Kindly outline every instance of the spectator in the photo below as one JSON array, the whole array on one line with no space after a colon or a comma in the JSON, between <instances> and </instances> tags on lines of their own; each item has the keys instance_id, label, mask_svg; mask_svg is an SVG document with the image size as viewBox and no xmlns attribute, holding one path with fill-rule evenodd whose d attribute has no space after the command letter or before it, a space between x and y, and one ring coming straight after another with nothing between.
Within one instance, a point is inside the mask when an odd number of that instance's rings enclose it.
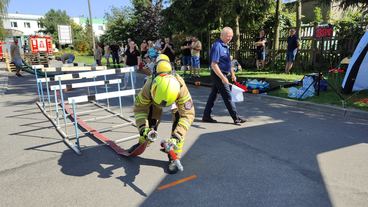
<instances>
[{"instance_id":1,"label":"spectator","mask_svg":"<svg viewBox=\"0 0 368 207\"><path fill-rule=\"evenodd\" d=\"M265 65L265 48L267 40L266 39L264 30L262 30L259 32L259 36L255 39L256 53L256 65L257 69L263 69Z\"/></svg>"},{"instance_id":2,"label":"spectator","mask_svg":"<svg viewBox=\"0 0 368 207\"><path fill-rule=\"evenodd\" d=\"M28 45L26 40L25 39L23 47L23 51L24 53L28 53L29 50Z\"/></svg>"},{"instance_id":3,"label":"spectator","mask_svg":"<svg viewBox=\"0 0 368 207\"><path fill-rule=\"evenodd\" d=\"M163 45L164 44L160 38L159 39L158 38L154 44L154 46L157 52L160 53Z\"/></svg>"},{"instance_id":4,"label":"spectator","mask_svg":"<svg viewBox=\"0 0 368 207\"><path fill-rule=\"evenodd\" d=\"M124 61L127 66L133 66L137 71L137 68L141 61L140 54L140 53L137 49L136 45L134 41L130 41L129 44L129 46L125 53L125 61ZM131 73L125 73L124 80L124 84L123 88L126 88L129 81L129 74ZM132 72L133 80L133 85L135 85L136 81L136 71Z\"/></svg>"},{"instance_id":5,"label":"spectator","mask_svg":"<svg viewBox=\"0 0 368 207\"><path fill-rule=\"evenodd\" d=\"M119 47L119 63L123 63L124 65L125 55L126 48L123 42L120 42Z\"/></svg>"},{"instance_id":6,"label":"spectator","mask_svg":"<svg viewBox=\"0 0 368 207\"><path fill-rule=\"evenodd\" d=\"M22 75L21 76L20 72L23 67L23 61L20 54L20 50L18 44L18 40L17 38L13 38L14 44L11 44L10 49L10 53L12 60L12 61L16 67L16 76L21 77Z\"/></svg>"},{"instance_id":7,"label":"spectator","mask_svg":"<svg viewBox=\"0 0 368 207\"><path fill-rule=\"evenodd\" d=\"M287 39L287 49L286 60L285 73L289 74L295 60L296 55L299 47L299 40L297 35L296 34L296 30L294 29L290 29L288 38Z\"/></svg>"},{"instance_id":8,"label":"spectator","mask_svg":"<svg viewBox=\"0 0 368 207\"><path fill-rule=\"evenodd\" d=\"M101 59L102 61L102 49L99 44L96 44L95 52L94 57L96 61L96 63L98 66L102 66Z\"/></svg>"},{"instance_id":9,"label":"spectator","mask_svg":"<svg viewBox=\"0 0 368 207\"><path fill-rule=\"evenodd\" d=\"M109 45L108 44L104 46L104 56L106 60L107 64L108 67L110 64L110 59L111 51Z\"/></svg>"},{"instance_id":10,"label":"spectator","mask_svg":"<svg viewBox=\"0 0 368 207\"><path fill-rule=\"evenodd\" d=\"M237 59L233 59L233 56L230 56L231 60L231 64L234 69L235 72L242 71L242 68L240 64Z\"/></svg>"},{"instance_id":11,"label":"spectator","mask_svg":"<svg viewBox=\"0 0 368 207\"><path fill-rule=\"evenodd\" d=\"M192 72L191 69L191 46L192 42L191 37L187 36L185 41L184 42L181 47L182 53L182 64L184 68L183 67L184 73L184 77L185 75L187 70L190 70L190 72Z\"/></svg>"},{"instance_id":12,"label":"spectator","mask_svg":"<svg viewBox=\"0 0 368 207\"><path fill-rule=\"evenodd\" d=\"M151 61L155 61L156 57L157 59L158 53L158 52L155 47L153 42L152 41L148 41L148 48L149 46L147 53L149 56L151 60Z\"/></svg>"},{"instance_id":13,"label":"spectator","mask_svg":"<svg viewBox=\"0 0 368 207\"><path fill-rule=\"evenodd\" d=\"M202 49L202 45L198 38L193 36L192 38L191 51L191 63L192 65L191 70L191 74L195 75L193 76L199 78L200 76L200 52ZM193 74L192 72L193 70Z\"/></svg>"},{"instance_id":14,"label":"spectator","mask_svg":"<svg viewBox=\"0 0 368 207\"><path fill-rule=\"evenodd\" d=\"M140 65L144 66L139 70L143 71L141 72L146 75L144 82L145 83L148 77L148 76L152 75L154 70L155 64L150 58L148 54L147 53L144 57L143 61L142 62L144 63Z\"/></svg>"},{"instance_id":15,"label":"spectator","mask_svg":"<svg viewBox=\"0 0 368 207\"><path fill-rule=\"evenodd\" d=\"M212 47L210 52L211 72L211 80L213 85L209 96L207 102L202 119L203 122L216 123L217 121L211 117L212 108L217 97L218 92L220 93L224 101L225 105L231 116L234 121L234 124L244 123L246 120L239 117L237 112L236 107L234 102L232 102L230 90L230 84L228 78L229 75L231 75L232 81L236 81L236 77L234 72L231 66L230 53L229 45L228 44L231 40L233 36L233 31L230 27L226 27L222 29L220 39L216 40Z\"/></svg>"},{"instance_id":16,"label":"spectator","mask_svg":"<svg viewBox=\"0 0 368 207\"><path fill-rule=\"evenodd\" d=\"M167 55L169 58L173 69L174 67L175 60L175 56L174 45L170 42L170 38L166 38L164 39L165 41L163 45L162 43L161 52L161 53Z\"/></svg>"},{"instance_id":17,"label":"spectator","mask_svg":"<svg viewBox=\"0 0 368 207\"><path fill-rule=\"evenodd\" d=\"M148 45L146 41L147 40L143 40L140 46L141 54L142 58L143 57L147 54L148 47Z\"/></svg>"},{"instance_id":18,"label":"spectator","mask_svg":"<svg viewBox=\"0 0 368 207\"><path fill-rule=\"evenodd\" d=\"M119 49L120 49L116 42L113 42L111 46L110 44L110 48L113 62L114 66L116 64L119 64Z\"/></svg>"}]
</instances>

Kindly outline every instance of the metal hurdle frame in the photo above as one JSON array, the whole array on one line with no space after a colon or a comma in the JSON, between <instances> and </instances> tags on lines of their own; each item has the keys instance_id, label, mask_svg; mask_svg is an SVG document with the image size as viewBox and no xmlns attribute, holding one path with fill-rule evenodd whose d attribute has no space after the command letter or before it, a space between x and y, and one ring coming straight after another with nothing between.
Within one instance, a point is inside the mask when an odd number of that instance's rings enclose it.
<instances>
[{"instance_id":1,"label":"metal hurdle frame","mask_svg":"<svg viewBox=\"0 0 368 207\"><path fill-rule=\"evenodd\" d=\"M39 99L39 103L42 103L42 107L45 111L46 110L45 105L45 96L43 88L43 83L45 83L46 87L47 99L49 106L50 108L51 106L51 100L49 86L49 82L54 81L56 77L48 77L48 72L68 72L89 71L98 71L105 70L108 68L105 66L94 66L68 67L50 67L46 68L42 65L35 65L31 67L33 68L36 80L37 90L38 95ZM45 76L44 78L40 78L39 79L37 71L39 70L42 72L44 72ZM74 80L72 79L67 79L67 78L64 80Z\"/></svg>"},{"instance_id":2,"label":"metal hurdle frame","mask_svg":"<svg viewBox=\"0 0 368 207\"><path fill-rule=\"evenodd\" d=\"M133 101L135 101L135 91L132 74L134 71L134 67L127 67L125 68L120 68L116 69L99 71L83 72L76 74L71 74L57 75L53 78L48 78L46 72L44 78L38 78L37 75L36 68L35 70L37 90L39 97L39 102L36 103L45 116L52 122L58 132L62 135L64 143L79 155L81 154L81 149L79 139L82 134L93 134L97 132L106 132L118 127L127 126L131 125L135 126L132 120L123 116L122 103L121 96L133 95ZM78 114L93 112L99 110L104 110L110 113L111 115L88 120L80 121L84 123L87 121L94 121L108 118L114 116L116 116L128 122L128 123L121 124L97 130L93 129L82 132L78 132ZM79 98L74 97L74 101L79 103L82 97L87 97L87 102L91 102L98 107L98 109L77 113L75 102L73 105L73 112L66 107L69 102L70 97L67 104L64 99L63 89L85 88L86 86L88 89L88 95L84 96L79 96ZM115 74L126 73L129 72L131 77L132 89L121 91L121 79L107 80L106 75ZM111 111L110 108L108 99L118 97L119 99L120 114ZM87 82L67 84L61 84L61 81L85 79L88 78L93 78L93 82ZM49 68L43 71L76 71L76 70L69 67L64 67L62 68ZM107 85L110 84L117 84L119 90L114 92L109 92ZM62 115L62 119L64 119L64 127L65 131L62 130L62 126L60 125L59 106L61 104ZM73 124L75 129L75 134L68 134L67 130L67 126ZM46 83L47 100L49 108L49 112L47 109L43 87L43 83ZM105 85L105 93L98 94L97 87L101 85ZM103 106L95 101L107 99L107 107ZM138 135L134 136L131 136L117 141L120 142L123 140L127 141L138 137ZM89 87L95 86L95 95L91 95ZM50 89L54 94L54 104L51 103ZM96 81L96 77L104 75L104 81ZM67 118L69 115L69 118L73 118L72 123L67 123ZM56 81L58 85L48 85L52 81ZM52 115L52 109L55 108L55 116ZM76 143L72 143L71 139L76 139ZM84 67L77 67L85 70L89 68ZM58 91L60 98L60 103L58 99ZM92 68L89 69L96 70Z\"/></svg>"},{"instance_id":3,"label":"metal hurdle frame","mask_svg":"<svg viewBox=\"0 0 368 207\"><path fill-rule=\"evenodd\" d=\"M106 137L102 133L114 128L132 125L132 126L136 126L134 122L128 118L125 117L120 114L116 113L105 107L95 102L94 103L98 106L102 108L113 115L118 117L128 122L106 128L98 129L94 129L87 125L85 120L79 120L78 116L77 107L77 103L86 103L90 101L106 100L112 98L119 98L119 104L121 107L121 97L128 96L135 96L135 89L124 90L120 91L120 86L118 91L102 93L86 96L80 96L72 97L68 98L68 103L71 103L72 107L71 109L66 105L65 109L73 118L74 122L74 128L75 132L72 137L76 139L76 142L68 144L77 154L81 154L81 149L80 142L79 138L80 134L91 134L103 143L95 146L107 145L115 151L116 153L121 154L123 149L116 144L128 141L139 138L139 134L131 136L126 137L118 140L113 141ZM79 131L79 126L80 126L88 131ZM91 148L90 146L86 148Z\"/></svg>"}]
</instances>

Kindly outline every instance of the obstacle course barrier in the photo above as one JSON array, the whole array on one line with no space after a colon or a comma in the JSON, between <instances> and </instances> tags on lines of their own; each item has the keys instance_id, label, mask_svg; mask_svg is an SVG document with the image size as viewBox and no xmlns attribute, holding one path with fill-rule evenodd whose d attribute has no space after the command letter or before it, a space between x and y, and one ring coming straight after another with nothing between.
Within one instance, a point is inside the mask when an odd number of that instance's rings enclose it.
<instances>
[{"instance_id":1,"label":"obstacle course barrier","mask_svg":"<svg viewBox=\"0 0 368 207\"><path fill-rule=\"evenodd\" d=\"M123 115L123 106L122 97L132 96L133 103L136 91L134 87L132 73L135 71L133 67L120 68L108 70L102 68L92 67L77 67L73 69L70 67L52 68L34 67L39 101L36 103L42 112L52 123L63 139L64 143L72 149L76 153L80 156L82 149L91 147L83 147L80 143L80 136L92 136L103 143L95 146L106 145L113 149L116 153L124 155L125 151L116 144L138 138L138 134L122 138L114 141L101 133L114 129L129 126L135 126L134 121ZM111 117L119 118L121 123L103 128L97 129L89 125L89 123L100 120L112 118ZM121 85L122 79L108 79L109 75L120 75L118 74L130 73L131 81L131 89L125 90L121 90ZM85 114L93 114L98 111L108 112L108 115L101 116L88 119L82 119L81 116ZM76 72L83 70L92 70L87 72L72 73L57 75L53 77L48 77L46 72ZM110 99L118 99L119 113L113 111L110 106ZM77 95L67 97L65 94L79 89L87 89L87 91ZM36 70L41 70L45 73L45 77L39 78ZM93 107L93 109L80 111L84 106ZM98 91L98 86L103 87L104 91L102 93ZM113 86L118 89L114 91L109 90ZM70 127L72 127L74 132L70 134ZM106 101L105 106L101 103ZM102 77L104 80L97 80Z\"/></svg>"}]
</instances>

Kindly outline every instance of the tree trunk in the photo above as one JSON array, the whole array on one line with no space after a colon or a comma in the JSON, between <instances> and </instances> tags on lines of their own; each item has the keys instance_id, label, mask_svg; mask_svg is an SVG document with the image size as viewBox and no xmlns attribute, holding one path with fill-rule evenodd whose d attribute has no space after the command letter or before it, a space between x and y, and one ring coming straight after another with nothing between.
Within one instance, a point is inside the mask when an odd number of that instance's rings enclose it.
<instances>
[{"instance_id":1,"label":"tree trunk","mask_svg":"<svg viewBox=\"0 0 368 207\"><path fill-rule=\"evenodd\" d=\"M297 34L300 39L301 36L301 25L302 21L301 23L302 7L301 0L297 0L296 16L296 25L297 29L296 27Z\"/></svg>"},{"instance_id":2,"label":"tree trunk","mask_svg":"<svg viewBox=\"0 0 368 207\"><path fill-rule=\"evenodd\" d=\"M235 20L235 25L236 23L235 28L236 26L235 31L236 42L235 49L235 57L238 61L240 59L239 55L240 47L240 31L239 22L240 16L241 15L237 14Z\"/></svg>"},{"instance_id":3,"label":"tree trunk","mask_svg":"<svg viewBox=\"0 0 368 207\"><path fill-rule=\"evenodd\" d=\"M279 16L281 8L281 4L280 0L277 0L276 5L275 22L274 34L273 51L273 59L274 61L278 52L279 48L280 25L280 18Z\"/></svg>"}]
</instances>

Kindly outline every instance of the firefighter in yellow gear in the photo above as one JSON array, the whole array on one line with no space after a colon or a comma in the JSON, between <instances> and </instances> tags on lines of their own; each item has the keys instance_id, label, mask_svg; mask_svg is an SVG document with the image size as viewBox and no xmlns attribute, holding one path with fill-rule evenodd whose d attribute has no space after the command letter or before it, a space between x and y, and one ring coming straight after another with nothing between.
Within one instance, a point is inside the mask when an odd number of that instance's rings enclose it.
<instances>
[{"instance_id":1,"label":"firefighter in yellow gear","mask_svg":"<svg viewBox=\"0 0 368 207\"><path fill-rule=\"evenodd\" d=\"M172 110L173 122L171 137L166 141L173 145L175 154L180 158L184 142L185 136L193 121L195 116L195 112L191 95L183 79L178 74L172 74L172 68L170 62L163 57L159 56L156 67L156 72L150 77L148 79L142 89L137 96L134 108L134 110L136 125L140 134L139 143L133 146L129 151L133 151L139 144L143 144L147 139L147 135L151 129L157 130L162 112L162 107L171 107ZM170 159L169 170L173 170L173 163Z\"/></svg>"}]
</instances>

